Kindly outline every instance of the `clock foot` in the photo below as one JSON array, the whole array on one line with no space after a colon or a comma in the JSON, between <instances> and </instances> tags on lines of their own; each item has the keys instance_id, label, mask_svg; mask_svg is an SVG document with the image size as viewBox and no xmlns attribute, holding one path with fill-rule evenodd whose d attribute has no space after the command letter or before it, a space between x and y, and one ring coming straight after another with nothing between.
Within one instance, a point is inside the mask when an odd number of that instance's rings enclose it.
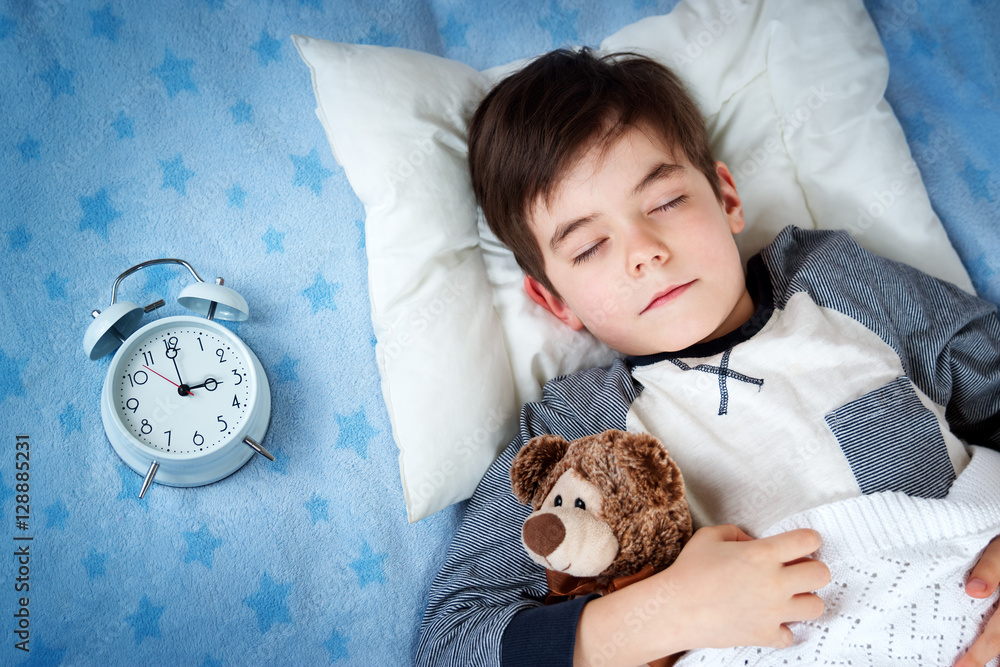
<instances>
[{"instance_id":1,"label":"clock foot","mask_svg":"<svg viewBox=\"0 0 1000 667\"><path fill-rule=\"evenodd\" d=\"M258 453L264 456L268 459L273 462L276 458L272 455L258 443L248 436L244 437L244 443L249 446Z\"/></svg>"},{"instance_id":2,"label":"clock foot","mask_svg":"<svg viewBox=\"0 0 1000 667\"><path fill-rule=\"evenodd\" d=\"M151 484L159 466L158 462L153 461L145 477L139 494L139 498L142 499Z\"/></svg>"}]
</instances>

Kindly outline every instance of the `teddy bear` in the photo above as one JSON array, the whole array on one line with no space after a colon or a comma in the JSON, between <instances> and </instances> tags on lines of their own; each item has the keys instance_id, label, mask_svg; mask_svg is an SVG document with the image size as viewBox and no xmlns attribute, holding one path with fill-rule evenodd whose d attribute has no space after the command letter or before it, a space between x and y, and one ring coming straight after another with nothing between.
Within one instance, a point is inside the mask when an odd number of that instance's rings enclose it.
<instances>
[{"instance_id":1,"label":"teddy bear","mask_svg":"<svg viewBox=\"0 0 1000 667\"><path fill-rule=\"evenodd\" d=\"M568 442L560 436L546 435L533 438L515 455L510 472L513 492L522 504L530 504L534 510L522 525L522 542L530 558L545 568L549 589L546 604L596 592L609 593L663 570L673 562L692 533L692 522L680 470L660 441L647 434L610 430ZM679 653L649 663L650 667L671 667L679 657Z\"/></svg>"},{"instance_id":2,"label":"teddy bear","mask_svg":"<svg viewBox=\"0 0 1000 667\"><path fill-rule=\"evenodd\" d=\"M593 592L607 593L666 568L673 562L692 533L692 522L680 470L660 441L647 434L611 430L570 441L553 434L534 437L516 455L510 471L513 493L522 504L530 504L534 510L522 525L522 542L530 558L545 568L551 592L546 604Z\"/></svg>"}]
</instances>

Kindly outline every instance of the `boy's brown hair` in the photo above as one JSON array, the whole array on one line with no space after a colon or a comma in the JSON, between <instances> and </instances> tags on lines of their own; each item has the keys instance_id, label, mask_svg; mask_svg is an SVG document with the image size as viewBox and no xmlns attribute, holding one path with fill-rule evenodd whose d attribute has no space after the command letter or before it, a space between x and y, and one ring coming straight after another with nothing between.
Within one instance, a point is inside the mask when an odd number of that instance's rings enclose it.
<instances>
[{"instance_id":1,"label":"boy's brown hair","mask_svg":"<svg viewBox=\"0 0 1000 667\"><path fill-rule=\"evenodd\" d=\"M598 56L586 48L576 51L561 49L540 57L496 85L481 102L470 124L469 160L474 192L493 233L512 251L521 268L558 297L544 270L544 259L530 227L528 214L540 197L547 204L563 173L594 144L607 148L628 129L639 126L655 131L672 148L679 151L708 179L717 197L721 198L719 182L702 115L678 78L665 66L638 54L622 53Z\"/></svg>"}]
</instances>

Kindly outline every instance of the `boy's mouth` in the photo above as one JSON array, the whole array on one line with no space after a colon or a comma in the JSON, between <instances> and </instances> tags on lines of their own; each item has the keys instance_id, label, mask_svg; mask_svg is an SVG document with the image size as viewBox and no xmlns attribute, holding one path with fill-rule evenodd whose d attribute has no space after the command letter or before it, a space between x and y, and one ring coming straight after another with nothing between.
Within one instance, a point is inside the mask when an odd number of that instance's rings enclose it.
<instances>
[{"instance_id":1,"label":"boy's mouth","mask_svg":"<svg viewBox=\"0 0 1000 667\"><path fill-rule=\"evenodd\" d=\"M693 280L686 283L670 286L666 289L657 293L646 307L639 313L641 315L652 309L656 308L669 302L680 296L690 286L696 281Z\"/></svg>"}]
</instances>

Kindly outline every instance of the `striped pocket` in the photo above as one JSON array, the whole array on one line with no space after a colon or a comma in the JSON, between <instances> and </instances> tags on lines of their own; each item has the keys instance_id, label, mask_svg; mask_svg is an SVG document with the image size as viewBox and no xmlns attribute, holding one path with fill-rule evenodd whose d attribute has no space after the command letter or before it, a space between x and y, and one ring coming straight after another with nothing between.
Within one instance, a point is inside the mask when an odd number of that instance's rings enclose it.
<instances>
[{"instance_id":1,"label":"striped pocket","mask_svg":"<svg viewBox=\"0 0 1000 667\"><path fill-rule=\"evenodd\" d=\"M938 498L946 496L955 475L936 415L922 404L908 378L903 376L827 414L825 420L837 439L863 493L868 494L884 491L900 491L912 496Z\"/></svg>"}]
</instances>

